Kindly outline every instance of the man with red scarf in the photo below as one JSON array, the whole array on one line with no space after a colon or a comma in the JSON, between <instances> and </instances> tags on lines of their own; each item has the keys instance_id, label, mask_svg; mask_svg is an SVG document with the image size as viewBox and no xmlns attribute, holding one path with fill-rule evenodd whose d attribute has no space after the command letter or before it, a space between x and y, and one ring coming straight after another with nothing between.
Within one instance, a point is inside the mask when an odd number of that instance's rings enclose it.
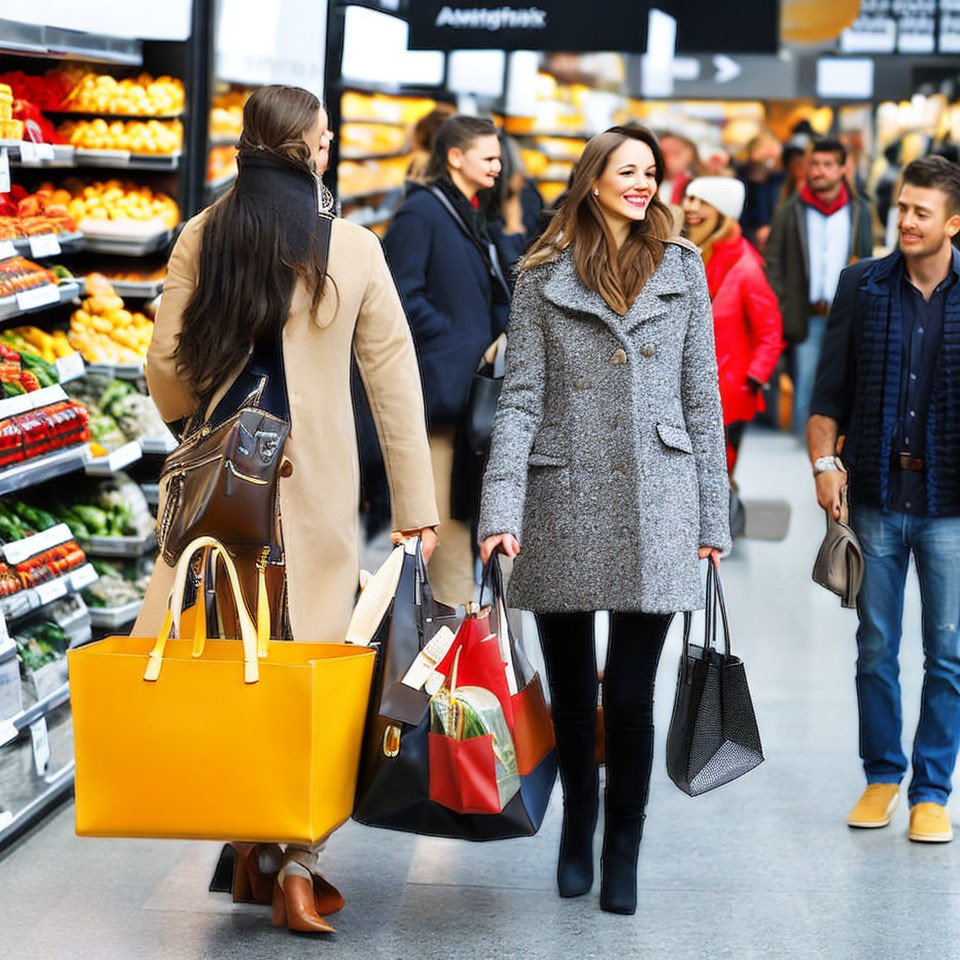
<instances>
[{"instance_id":1,"label":"man with red scarf","mask_svg":"<svg viewBox=\"0 0 960 960\"><path fill-rule=\"evenodd\" d=\"M840 273L848 264L872 255L872 217L868 202L850 189L843 176L847 150L839 140L821 139L813 145L805 187L781 206L774 216L765 259L768 278L780 301L785 339L792 345L794 391L793 420L795 432L802 437L805 430L817 364L823 342L827 315L837 289Z\"/></svg>"}]
</instances>

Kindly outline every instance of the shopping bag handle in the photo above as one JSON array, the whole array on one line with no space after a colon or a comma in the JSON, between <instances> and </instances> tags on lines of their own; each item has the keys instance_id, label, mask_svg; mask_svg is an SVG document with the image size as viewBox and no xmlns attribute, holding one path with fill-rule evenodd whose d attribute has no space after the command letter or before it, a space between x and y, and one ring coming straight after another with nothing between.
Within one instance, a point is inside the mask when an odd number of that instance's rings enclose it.
<instances>
[{"instance_id":1,"label":"shopping bag handle","mask_svg":"<svg viewBox=\"0 0 960 960\"><path fill-rule=\"evenodd\" d=\"M712 560L708 565L706 584L705 621L705 634L702 659L706 660L717 644L718 612L723 631L724 651L725 656L731 656L730 632L729 623L720 575ZM685 610L683 642L685 658L689 649L692 620L692 613Z\"/></svg>"},{"instance_id":2,"label":"shopping bag handle","mask_svg":"<svg viewBox=\"0 0 960 960\"><path fill-rule=\"evenodd\" d=\"M401 542L397 544L363 589L356 603L345 637L345 642L357 645L369 646L374 638L395 597L402 570L405 544Z\"/></svg>"},{"instance_id":3,"label":"shopping bag handle","mask_svg":"<svg viewBox=\"0 0 960 960\"><path fill-rule=\"evenodd\" d=\"M198 552L204 551L203 566L221 559L227 572L230 588L234 599L243 648L244 664L244 682L250 684L255 683L259 680L257 631L244 600L236 567L226 547L213 537L203 535L193 540L183 551L176 566L173 587L171 591L168 610L156 642L148 657L148 661L144 676L145 681L156 681L159 677L166 645L174 626L179 637L180 621L188 573L193 559ZM193 655L198 657L203 651L202 637L198 630Z\"/></svg>"},{"instance_id":4,"label":"shopping bag handle","mask_svg":"<svg viewBox=\"0 0 960 960\"><path fill-rule=\"evenodd\" d=\"M489 604L491 608L490 616L491 630L496 634L501 645L501 653L505 661L509 662L512 667L518 691L522 689L535 677L536 672L529 660L522 645L514 634L508 616L502 570L499 558L499 550L495 550L482 570L479 603L481 611L488 605L484 599L489 589L491 596ZM508 650L504 650L504 639Z\"/></svg>"}]
</instances>

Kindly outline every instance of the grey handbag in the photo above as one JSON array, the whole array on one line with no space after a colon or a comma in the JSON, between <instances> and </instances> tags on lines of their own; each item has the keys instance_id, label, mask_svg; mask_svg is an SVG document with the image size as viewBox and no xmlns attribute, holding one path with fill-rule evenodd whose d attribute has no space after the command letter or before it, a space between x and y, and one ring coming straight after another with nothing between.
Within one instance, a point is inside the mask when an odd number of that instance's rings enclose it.
<instances>
[{"instance_id":1,"label":"grey handbag","mask_svg":"<svg viewBox=\"0 0 960 960\"><path fill-rule=\"evenodd\" d=\"M812 576L815 582L841 597L842 607L855 608L858 595L864 579L864 560L860 543L849 523L848 487L844 487L841 493L840 519L835 519L831 511L827 511L827 531L814 565Z\"/></svg>"}]
</instances>

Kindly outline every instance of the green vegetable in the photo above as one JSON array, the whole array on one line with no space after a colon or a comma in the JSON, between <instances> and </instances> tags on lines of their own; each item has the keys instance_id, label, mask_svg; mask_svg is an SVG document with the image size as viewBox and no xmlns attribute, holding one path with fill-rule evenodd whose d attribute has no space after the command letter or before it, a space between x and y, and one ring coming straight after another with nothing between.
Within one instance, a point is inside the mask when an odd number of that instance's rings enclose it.
<instances>
[{"instance_id":1,"label":"green vegetable","mask_svg":"<svg viewBox=\"0 0 960 960\"><path fill-rule=\"evenodd\" d=\"M27 390L18 382L13 381L3 383L3 393L5 398L26 394Z\"/></svg>"},{"instance_id":2,"label":"green vegetable","mask_svg":"<svg viewBox=\"0 0 960 960\"><path fill-rule=\"evenodd\" d=\"M128 395L137 392L134 386L129 383L118 380L112 380L98 400L98 405L103 412L107 413L111 413L111 408L114 404Z\"/></svg>"},{"instance_id":3,"label":"green vegetable","mask_svg":"<svg viewBox=\"0 0 960 960\"><path fill-rule=\"evenodd\" d=\"M56 367L36 354L24 351L21 355L21 364L24 369L31 370L37 377L42 387L53 386L60 382Z\"/></svg>"},{"instance_id":4,"label":"green vegetable","mask_svg":"<svg viewBox=\"0 0 960 960\"><path fill-rule=\"evenodd\" d=\"M108 516L106 512L96 507L78 504L72 507L72 513L85 523L93 535L98 536L108 535Z\"/></svg>"},{"instance_id":5,"label":"green vegetable","mask_svg":"<svg viewBox=\"0 0 960 960\"><path fill-rule=\"evenodd\" d=\"M74 279L74 276L69 269L62 265L58 264L49 267L51 271L58 280L69 280Z\"/></svg>"},{"instance_id":6,"label":"green vegetable","mask_svg":"<svg viewBox=\"0 0 960 960\"><path fill-rule=\"evenodd\" d=\"M54 526L59 522L56 517L41 509L19 501L14 501L9 505L23 521L36 531L42 531Z\"/></svg>"}]
</instances>

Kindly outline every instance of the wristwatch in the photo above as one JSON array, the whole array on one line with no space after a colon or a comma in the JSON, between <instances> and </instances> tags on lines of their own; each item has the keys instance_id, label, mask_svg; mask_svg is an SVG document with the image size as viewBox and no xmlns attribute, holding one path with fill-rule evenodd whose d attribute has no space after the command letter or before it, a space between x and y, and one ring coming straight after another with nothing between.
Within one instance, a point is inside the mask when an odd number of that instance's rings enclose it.
<instances>
[{"instance_id":1,"label":"wristwatch","mask_svg":"<svg viewBox=\"0 0 960 960\"><path fill-rule=\"evenodd\" d=\"M839 457L831 455L817 458L813 466L813 474L815 477L823 472L834 471L847 472Z\"/></svg>"}]
</instances>

